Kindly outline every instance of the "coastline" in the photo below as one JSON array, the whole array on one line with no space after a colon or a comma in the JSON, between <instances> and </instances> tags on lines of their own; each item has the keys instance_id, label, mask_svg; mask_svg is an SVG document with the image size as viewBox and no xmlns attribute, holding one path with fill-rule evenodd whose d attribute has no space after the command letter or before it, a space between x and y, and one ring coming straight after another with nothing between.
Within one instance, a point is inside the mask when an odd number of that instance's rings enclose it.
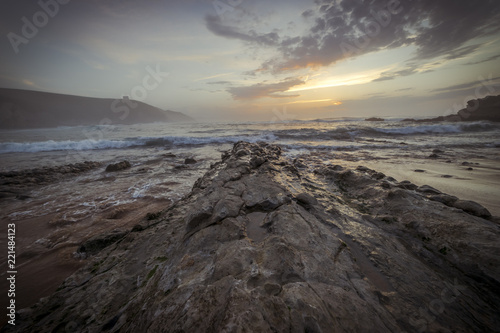
<instances>
[{"instance_id":1,"label":"coastline","mask_svg":"<svg viewBox=\"0 0 500 333\"><path fill-rule=\"evenodd\" d=\"M283 158L281 148L273 145L240 142L195 183L190 193L167 209L149 219L140 218L139 224L87 258L87 264L66 280L56 292L33 308L19 312L19 326L5 330L42 329L47 331L71 321L74 331L89 327L99 329L160 330L166 326L186 330L198 328L219 330L243 320L255 330L277 327L285 330L282 311L289 310L294 327L311 328L311 322L300 316L305 310L317 326L325 329L334 325L340 329L411 330L467 327L472 330L493 329L500 321L495 304L500 304L500 300L492 291L499 279L497 242L492 239L500 230L495 218L481 218L470 212L445 205L433 199L434 190L424 186L416 187L365 167L352 168L311 158L306 165L298 159ZM419 308L435 303L439 299L447 309L436 314L433 320L418 316ZM266 321L250 320L244 308L267 317ZM479 319L467 315L479 310L487 316ZM185 321L184 307L189 318L209 318L205 321ZM329 318L330 308L334 309L340 320ZM456 296L443 298L443 290ZM457 294L449 286L461 289ZM190 298L190 307L182 305ZM213 322L221 312L223 317Z\"/></svg>"},{"instance_id":2,"label":"coastline","mask_svg":"<svg viewBox=\"0 0 500 333\"><path fill-rule=\"evenodd\" d=\"M19 308L29 307L37 302L40 297L47 297L54 293L64 280L86 265L89 258L78 253L78 249L89 240L95 238L104 239L114 233L127 233L137 225L148 223L148 214L167 210L172 205L171 201L146 197L136 202L117 205L104 206L93 214L76 222L58 222L57 213L32 218L28 217L15 221L19 231L17 248L18 253L20 277L18 281L19 293ZM386 159L366 157L362 160L352 160L345 155L334 158L327 154L313 154L286 157L287 161L301 167L314 168L337 165L354 169L360 166L380 172L399 181L407 180L418 186L428 185L442 192L462 199L475 201L487 208L498 222L500 211L497 199L500 186L500 170L493 161L484 159L469 159L466 166L456 160L451 163L444 159L429 159L417 160L413 158ZM100 173L106 166L101 164L85 164L88 168L82 173ZM132 168L128 176L124 174L119 176L125 180L135 174L135 170L141 169L140 165ZM61 182L70 184L80 176L74 175ZM48 182L57 182L57 176L49 174ZM2 223L1 236L6 235L6 223ZM159 166L158 160L148 166L152 168ZM33 276L39 276L37 284L33 284ZM1 287L5 288L5 279L2 278ZM50 170L65 170L65 166ZM206 165L198 171L210 169ZM31 184L36 187L43 187L43 185ZM448 174L452 178L442 178ZM466 170L472 166L473 170Z\"/></svg>"}]
</instances>

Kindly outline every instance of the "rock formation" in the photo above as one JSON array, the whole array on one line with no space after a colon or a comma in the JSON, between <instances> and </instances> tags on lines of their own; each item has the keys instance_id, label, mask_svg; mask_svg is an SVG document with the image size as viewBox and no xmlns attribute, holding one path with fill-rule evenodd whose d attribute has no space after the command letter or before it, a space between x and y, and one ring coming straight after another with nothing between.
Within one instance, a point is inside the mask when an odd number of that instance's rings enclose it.
<instances>
[{"instance_id":1,"label":"rock formation","mask_svg":"<svg viewBox=\"0 0 500 333\"><path fill-rule=\"evenodd\" d=\"M130 168L131 166L130 162L126 160L124 160L124 161L113 164L109 164L106 168L105 171L108 172L112 172L121 171Z\"/></svg>"},{"instance_id":2,"label":"rock formation","mask_svg":"<svg viewBox=\"0 0 500 333\"><path fill-rule=\"evenodd\" d=\"M4 331L74 332L309 332L494 332L500 327L500 252L498 219L490 216L476 204L460 202L428 186L417 187L409 182L400 182L365 167L354 170L313 160L292 162L282 157L280 146L239 142L194 185L191 193L157 216L146 218L129 232L106 237L92 243L88 265L67 279L59 290L33 307L19 311L15 326L5 326ZM90 244L85 244L79 251L84 251Z\"/></svg>"},{"instance_id":3,"label":"rock formation","mask_svg":"<svg viewBox=\"0 0 500 333\"><path fill-rule=\"evenodd\" d=\"M500 122L500 95L496 96L487 96L480 99L468 100L466 108L460 110L455 114L445 116L441 116L429 119L420 119L416 120L410 118L401 120L404 122L431 122L448 121L452 122L467 121L485 121Z\"/></svg>"},{"instance_id":4,"label":"rock formation","mask_svg":"<svg viewBox=\"0 0 500 333\"><path fill-rule=\"evenodd\" d=\"M23 198L26 190L34 185L45 185L62 179L63 178L80 174L99 167L101 166L101 162L88 161L84 161L86 162L65 165L56 167L46 167L24 170L16 171L0 172L0 199L14 197Z\"/></svg>"}]
</instances>

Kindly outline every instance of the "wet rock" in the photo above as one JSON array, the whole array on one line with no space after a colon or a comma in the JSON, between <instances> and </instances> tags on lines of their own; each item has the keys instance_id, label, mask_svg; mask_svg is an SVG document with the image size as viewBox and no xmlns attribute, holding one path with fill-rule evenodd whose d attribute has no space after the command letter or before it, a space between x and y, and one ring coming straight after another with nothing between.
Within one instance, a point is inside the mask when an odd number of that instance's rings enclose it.
<instances>
[{"instance_id":1,"label":"wet rock","mask_svg":"<svg viewBox=\"0 0 500 333\"><path fill-rule=\"evenodd\" d=\"M252 168L256 168L260 166L264 163L266 162L266 160L265 158L260 156L256 156L250 160L250 165Z\"/></svg>"},{"instance_id":2,"label":"wet rock","mask_svg":"<svg viewBox=\"0 0 500 333\"><path fill-rule=\"evenodd\" d=\"M198 162L193 158L186 158L184 162L184 164L195 164Z\"/></svg>"},{"instance_id":3,"label":"wet rock","mask_svg":"<svg viewBox=\"0 0 500 333\"><path fill-rule=\"evenodd\" d=\"M426 194L441 194L442 192L428 185L422 185L424 186L420 186L415 190L418 192L420 192Z\"/></svg>"},{"instance_id":4,"label":"wet rock","mask_svg":"<svg viewBox=\"0 0 500 333\"><path fill-rule=\"evenodd\" d=\"M435 153L434 153L430 155L429 154L428 158L435 159L439 158L439 155Z\"/></svg>"},{"instance_id":5,"label":"wet rock","mask_svg":"<svg viewBox=\"0 0 500 333\"><path fill-rule=\"evenodd\" d=\"M400 188L411 190L415 190L419 187L418 186L410 182L411 181L403 180L405 181L401 181L398 185L395 185Z\"/></svg>"},{"instance_id":6,"label":"wet rock","mask_svg":"<svg viewBox=\"0 0 500 333\"><path fill-rule=\"evenodd\" d=\"M497 224L436 202L445 194L433 194L436 190L386 178L372 177L377 172L327 166L299 169L281 155L279 146L239 142L194 185L189 194L161 213L154 224L143 223L118 241L103 241L109 245L90 258L87 266L68 278L52 296L42 300L31 309L18 311L15 327L7 327L5 331L34 332L70 331L155 332L333 332L410 332L495 331L500 325L500 296L497 292L500 286L499 229ZM457 199L448 201L471 211L480 208ZM258 168L251 168L251 160L261 156L267 161ZM440 305L442 301L447 311L428 312Z\"/></svg>"},{"instance_id":7,"label":"wet rock","mask_svg":"<svg viewBox=\"0 0 500 333\"><path fill-rule=\"evenodd\" d=\"M127 234L127 232L115 230L109 233L104 234L93 237L85 242L78 248L77 252L81 253L85 253L87 255L94 255L103 249L107 247L121 239Z\"/></svg>"},{"instance_id":8,"label":"wet rock","mask_svg":"<svg viewBox=\"0 0 500 333\"><path fill-rule=\"evenodd\" d=\"M419 173L423 173L426 171L421 169L417 169L413 171Z\"/></svg>"},{"instance_id":9,"label":"wet rock","mask_svg":"<svg viewBox=\"0 0 500 333\"><path fill-rule=\"evenodd\" d=\"M486 208L479 204L473 201L463 200L458 200L453 203L453 207L461 209L468 213L479 217L488 218L492 216L491 214Z\"/></svg>"},{"instance_id":10,"label":"wet rock","mask_svg":"<svg viewBox=\"0 0 500 333\"><path fill-rule=\"evenodd\" d=\"M110 164L108 165L105 170L107 172L115 172L124 170L130 168L131 166L130 162L126 161L118 162L120 163Z\"/></svg>"},{"instance_id":11,"label":"wet rock","mask_svg":"<svg viewBox=\"0 0 500 333\"><path fill-rule=\"evenodd\" d=\"M429 199L435 201L440 202L448 206L453 206L453 205L458 199L457 197L440 193L442 194L432 195L428 196Z\"/></svg>"},{"instance_id":12,"label":"wet rock","mask_svg":"<svg viewBox=\"0 0 500 333\"><path fill-rule=\"evenodd\" d=\"M18 188L25 185L29 186L38 185L43 185L58 181L62 178L70 177L75 175L95 169L102 165L98 162L86 161L81 163L71 164L53 167L47 167L16 171L0 172L0 191L2 190L1 186L4 185L9 187L9 191L13 190L13 188Z\"/></svg>"},{"instance_id":13,"label":"wet rock","mask_svg":"<svg viewBox=\"0 0 500 333\"><path fill-rule=\"evenodd\" d=\"M469 171L471 171L475 170L471 167L470 167L465 170Z\"/></svg>"},{"instance_id":14,"label":"wet rock","mask_svg":"<svg viewBox=\"0 0 500 333\"><path fill-rule=\"evenodd\" d=\"M23 201L31 198L31 196L24 194L18 194L17 196L16 194L16 199L19 200Z\"/></svg>"},{"instance_id":15,"label":"wet rock","mask_svg":"<svg viewBox=\"0 0 500 333\"><path fill-rule=\"evenodd\" d=\"M359 171L366 172L370 171L372 170L364 166L359 166L355 169Z\"/></svg>"},{"instance_id":16,"label":"wet rock","mask_svg":"<svg viewBox=\"0 0 500 333\"><path fill-rule=\"evenodd\" d=\"M310 195L310 194L302 192L302 193L297 194L295 198L300 203L307 206L312 206L318 203L317 199Z\"/></svg>"}]
</instances>

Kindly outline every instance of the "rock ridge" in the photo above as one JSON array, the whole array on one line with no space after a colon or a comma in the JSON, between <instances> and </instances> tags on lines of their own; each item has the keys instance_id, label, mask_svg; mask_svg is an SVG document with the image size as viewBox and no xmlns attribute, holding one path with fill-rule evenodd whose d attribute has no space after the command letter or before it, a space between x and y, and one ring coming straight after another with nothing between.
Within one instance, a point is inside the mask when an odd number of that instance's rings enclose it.
<instances>
[{"instance_id":1,"label":"rock ridge","mask_svg":"<svg viewBox=\"0 0 500 333\"><path fill-rule=\"evenodd\" d=\"M260 143L237 142L202 178L197 180L189 194L153 219L141 221L132 231L112 239L114 243L94 248L87 266L68 278L54 294L30 308L18 312L16 326L4 327L4 331L73 332L380 332L496 332L500 326L500 252L498 219L488 216L477 202L452 206L457 201L434 189L396 180L364 167L352 169L315 160L290 160L284 157L279 146Z\"/></svg>"}]
</instances>

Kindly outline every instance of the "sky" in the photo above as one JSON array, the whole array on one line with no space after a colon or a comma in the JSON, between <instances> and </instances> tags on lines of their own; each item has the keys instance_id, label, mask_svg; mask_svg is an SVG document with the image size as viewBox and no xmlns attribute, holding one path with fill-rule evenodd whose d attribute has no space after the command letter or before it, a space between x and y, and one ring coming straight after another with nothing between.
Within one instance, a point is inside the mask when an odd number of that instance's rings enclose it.
<instances>
[{"instance_id":1,"label":"sky","mask_svg":"<svg viewBox=\"0 0 500 333\"><path fill-rule=\"evenodd\" d=\"M449 115L464 107L467 100L500 94L500 1L496 0L273 0L84 0L3 0L0 5L0 87L33 90L92 97L119 98L126 96L161 108L182 112L201 121L263 121L344 117L419 117Z\"/></svg>"}]
</instances>

